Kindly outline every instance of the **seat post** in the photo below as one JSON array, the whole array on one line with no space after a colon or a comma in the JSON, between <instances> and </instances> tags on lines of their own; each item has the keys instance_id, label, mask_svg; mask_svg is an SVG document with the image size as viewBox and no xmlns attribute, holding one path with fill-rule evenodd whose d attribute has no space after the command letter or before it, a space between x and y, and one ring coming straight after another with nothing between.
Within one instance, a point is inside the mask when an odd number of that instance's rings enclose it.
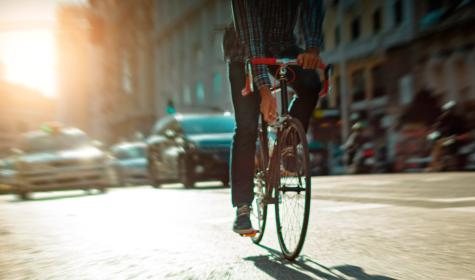
<instances>
[{"instance_id":1,"label":"seat post","mask_svg":"<svg viewBox=\"0 0 475 280\"><path fill-rule=\"evenodd\" d=\"M280 68L279 73L279 80L281 92L282 116L283 115L284 116L288 114L288 104L287 85L287 65L283 64Z\"/></svg>"}]
</instances>

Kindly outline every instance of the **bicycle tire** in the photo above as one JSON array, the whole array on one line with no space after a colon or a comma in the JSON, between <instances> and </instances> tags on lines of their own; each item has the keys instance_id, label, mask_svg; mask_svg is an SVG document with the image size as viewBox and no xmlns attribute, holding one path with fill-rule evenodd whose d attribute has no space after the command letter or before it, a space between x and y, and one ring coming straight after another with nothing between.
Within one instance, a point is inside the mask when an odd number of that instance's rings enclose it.
<instances>
[{"instance_id":1,"label":"bicycle tire","mask_svg":"<svg viewBox=\"0 0 475 280\"><path fill-rule=\"evenodd\" d=\"M293 260L299 255L303 247L308 227L311 197L311 181L309 163L308 145L303 127L299 120L291 118L285 122L284 127L281 131L279 138L277 158L273 161L272 171L273 177L278 180L273 182L276 200L275 207L276 222L278 238L282 253L286 259ZM295 201L302 199L303 207L301 213L294 213L291 208L300 209L300 203ZM291 182L289 174L295 174L297 179ZM294 217L297 221L291 221Z\"/></svg>"},{"instance_id":2,"label":"bicycle tire","mask_svg":"<svg viewBox=\"0 0 475 280\"><path fill-rule=\"evenodd\" d=\"M251 239L255 244L259 244L263 237L266 225L267 215L267 204L262 202L266 194L266 188L267 184L266 175L266 171L269 159L269 151L267 135L267 125L262 122L258 135L256 146L255 174L254 179L254 198L252 208L251 218L254 226L257 224L257 229L260 231Z\"/></svg>"}]
</instances>

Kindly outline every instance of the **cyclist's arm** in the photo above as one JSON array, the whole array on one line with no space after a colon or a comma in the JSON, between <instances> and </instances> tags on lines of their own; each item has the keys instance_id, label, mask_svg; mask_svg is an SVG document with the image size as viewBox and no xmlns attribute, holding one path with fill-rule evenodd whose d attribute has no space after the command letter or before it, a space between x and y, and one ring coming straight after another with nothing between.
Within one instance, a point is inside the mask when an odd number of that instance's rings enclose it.
<instances>
[{"instance_id":1,"label":"cyclist's arm","mask_svg":"<svg viewBox=\"0 0 475 280\"><path fill-rule=\"evenodd\" d=\"M301 21L301 27L303 34L307 50L317 50L318 52L322 49L323 45L322 27L322 23L325 15L323 4L323 0L304 0L300 9L301 13L300 17Z\"/></svg>"},{"instance_id":2,"label":"cyclist's arm","mask_svg":"<svg viewBox=\"0 0 475 280\"><path fill-rule=\"evenodd\" d=\"M248 55L252 58L265 56L264 49L263 35L261 19L255 6L257 1L253 0L233 0L232 3L234 22L239 36L241 40L245 45L248 51ZM254 81L259 89L266 87L270 88L271 84L268 72L268 69L266 65L255 65L253 68L253 73Z\"/></svg>"}]
</instances>

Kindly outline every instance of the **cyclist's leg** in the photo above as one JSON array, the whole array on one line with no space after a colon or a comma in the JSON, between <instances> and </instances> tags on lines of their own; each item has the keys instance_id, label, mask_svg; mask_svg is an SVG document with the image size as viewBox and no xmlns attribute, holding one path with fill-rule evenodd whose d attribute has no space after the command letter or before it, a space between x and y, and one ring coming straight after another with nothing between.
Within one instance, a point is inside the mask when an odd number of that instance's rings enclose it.
<instances>
[{"instance_id":1,"label":"cyclist's leg","mask_svg":"<svg viewBox=\"0 0 475 280\"><path fill-rule=\"evenodd\" d=\"M230 171L231 179L232 201L234 207L243 204L251 204L254 196L253 187L255 151L256 147L257 131L259 112L259 94L255 93L246 96L242 96L241 91L244 87L245 81L244 64L239 62L231 62L229 65L229 75L233 105L235 111L236 127L232 145Z\"/></svg>"},{"instance_id":2,"label":"cyclist's leg","mask_svg":"<svg viewBox=\"0 0 475 280\"><path fill-rule=\"evenodd\" d=\"M316 71L303 69L299 67L294 67L296 77L294 82L291 85L297 94L292 101L290 105L290 115L299 119L303 126L306 131L308 128L310 118L314 109L317 104L319 96L319 92L322 86L320 80L318 73Z\"/></svg>"},{"instance_id":3,"label":"cyclist's leg","mask_svg":"<svg viewBox=\"0 0 475 280\"><path fill-rule=\"evenodd\" d=\"M319 96L318 94L322 87L318 73L314 70L305 70L298 66L291 66L295 73L295 80L290 84L297 94L291 102L290 105L290 115L298 119L302 124L305 130L308 130L309 121L312 113L318 101ZM282 52L279 56L281 57L296 58L298 54L303 52L303 50L297 47L292 47ZM274 67L271 73L275 72Z\"/></svg>"}]
</instances>

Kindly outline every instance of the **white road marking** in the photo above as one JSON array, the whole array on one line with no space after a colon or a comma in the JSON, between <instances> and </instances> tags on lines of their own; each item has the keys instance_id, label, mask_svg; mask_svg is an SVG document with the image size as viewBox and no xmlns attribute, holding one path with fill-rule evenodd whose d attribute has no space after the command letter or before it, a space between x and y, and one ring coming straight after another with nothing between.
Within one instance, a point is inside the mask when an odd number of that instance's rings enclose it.
<instances>
[{"instance_id":1,"label":"white road marking","mask_svg":"<svg viewBox=\"0 0 475 280\"><path fill-rule=\"evenodd\" d=\"M450 179L449 177L445 176L446 177L438 176L437 177L423 178L422 178L418 181L425 182L435 182L446 181Z\"/></svg>"},{"instance_id":2,"label":"white road marking","mask_svg":"<svg viewBox=\"0 0 475 280\"><path fill-rule=\"evenodd\" d=\"M456 198L441 198L431 199L427 199L428 201L437 202L444 202L448 203L457 202L474 201L475 203L475 197L460 197Z\"/></svg>"},{"instance_id":3,"label":"white road marking","mask_svg":"<svg viewBox=\"0 0 475 280\"><path fill-rule=\"evenodd\" d=\"M471 206L473 207L464 207L448 208L444 208L441 210L447 210L451 211L464 212L475 213L475 207Z\"/></svg>"},{"instance_id":4,"label":"white road marking","mask_svg":"<svg viewBox=\"0 0 475 280\"><path fill-rule=\"evenodd\" d=\"M392 205L382 204L366 204L357 203L353 204L345 205L329 207L324 207L319 209L320 211L335 212L351 211L358 210L375 209L388 207L392 207Z\"/></svg>"},{"instance_id":5,"label":"white road marking","mask_svg":"<svg viewBox=\"0 0 475 280\"><path fill-rule=\"evenodd\" d=\"M475 197L468 197L446 198L441 198L407 197L402 197L380 196L366 196L349 194L348 196L338 195L328 195L335 198L348 198L350 197L355 199L378 200L388 200L401 201L424 202L438 202L445 203L462 202L471 201L475 202ZM317 196L317 197L312 199L322 199Z\"/></svg>"}]
</instances>

